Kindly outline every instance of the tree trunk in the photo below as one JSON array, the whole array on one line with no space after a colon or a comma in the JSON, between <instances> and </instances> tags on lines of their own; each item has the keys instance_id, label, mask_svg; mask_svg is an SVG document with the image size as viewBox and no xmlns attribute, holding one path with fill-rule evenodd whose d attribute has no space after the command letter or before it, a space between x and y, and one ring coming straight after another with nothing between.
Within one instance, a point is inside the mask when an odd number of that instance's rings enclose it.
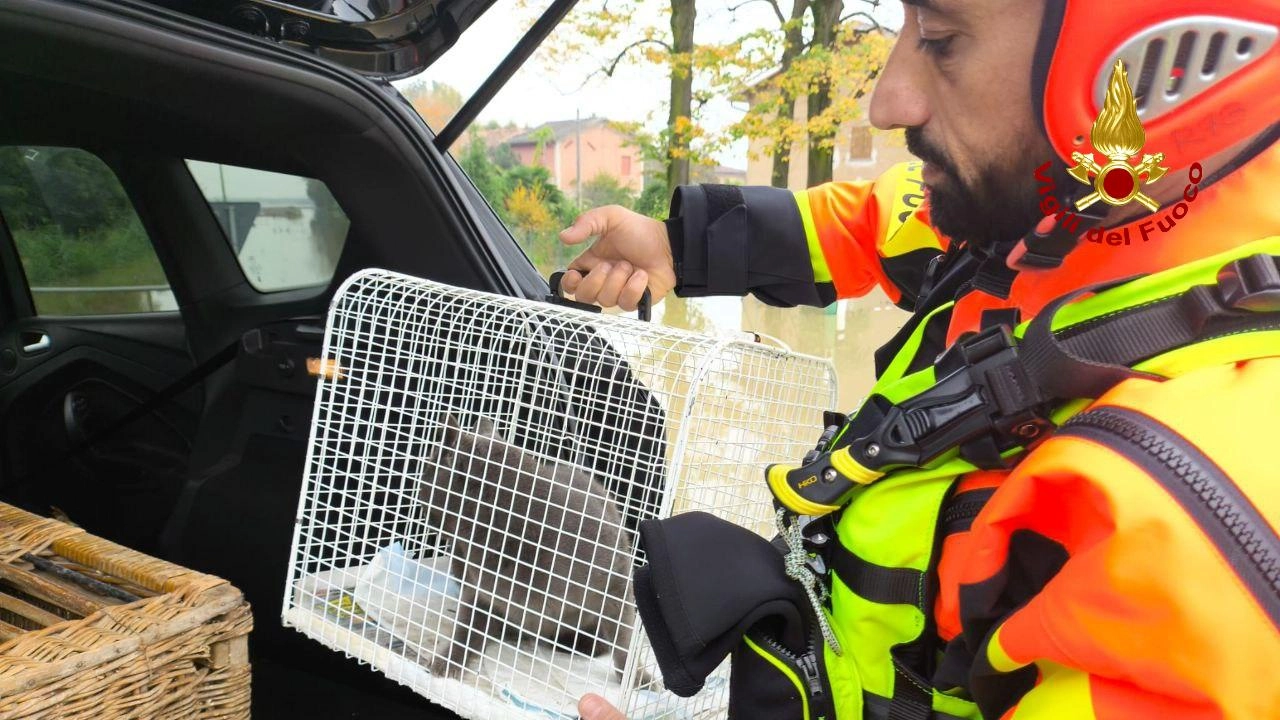
<instances>
[{"instance_id":1,"label":"tree trunk","mask_svg":"<svg viewBox=\"0 0 1280 720\"><path fill-rule=\"evenodd\" d=\"M692 90L693 76L691 68L695 17L696 13L694 0L671 0L672 55L671 70L670 108L668 126L669 134L667 180L672 193L679 185L687 185L690 181L689 140L680 129L682 125L687 126L692 113Z\"/></svg>"},{"instance_id":2,"label":"tree trunk","mask_svg":"<svg viewBox=\"0 0 1280 720\"><path fill-rule=\"evenodd\" d=\"M784 77L789 70L795 58L799 53L803 44L803 16L810 4L810 0L793 0L790 21L784 35L784 46L777 77ZM786 188L789 184L790 162L793 142L781 142L774 150L771 183L774 187ZM795 97L784 93L783 100L778 113L790 121L794 118L795 108Z\"/></svg>"},{"instance_id":3,"label":"tree trunk","mask_svg":"<svg viewBox=\"0 0 1280 720\"><path fill-rule=\"evenodd\" d=\"M843 6L843 0L812 0L814 23L813 47L826 49L827 52L834 52L838 26ZM834 148L820 146L823 138L810 135L808 146L808 187L831 181L833 177ZM808 99L808 118L812 120L826 110L831 104L831 84L822 80Z\"/></svg>"}]
</instances>

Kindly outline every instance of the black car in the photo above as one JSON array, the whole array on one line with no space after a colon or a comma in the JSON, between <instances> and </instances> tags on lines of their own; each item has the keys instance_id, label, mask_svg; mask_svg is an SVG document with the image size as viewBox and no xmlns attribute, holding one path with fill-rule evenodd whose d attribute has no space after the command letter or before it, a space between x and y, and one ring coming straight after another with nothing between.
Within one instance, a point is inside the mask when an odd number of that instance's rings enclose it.
<instances>
[{"instance_id":1,"label":"black car","mask_svg":"<svg viewBox=\"0 0 1280 720\"><path fill-rule=\"evenodd\" d=\"M555 2L438 139L389 82L430 65L494 2L487 0L91 0L5 0L0 5L0 349L0 500L43 514L61 513L97 535L232 581L252 603L257 621L252 640L254 717L342 718L451 717L423 699L281 625L280 610L315 386L305 361L320 354L324 317L335 289L357 269L379 267L477 289L525 297L543 297L548 286L453 159L442 151L573 3Z\"/></svg>"}]
</instances>

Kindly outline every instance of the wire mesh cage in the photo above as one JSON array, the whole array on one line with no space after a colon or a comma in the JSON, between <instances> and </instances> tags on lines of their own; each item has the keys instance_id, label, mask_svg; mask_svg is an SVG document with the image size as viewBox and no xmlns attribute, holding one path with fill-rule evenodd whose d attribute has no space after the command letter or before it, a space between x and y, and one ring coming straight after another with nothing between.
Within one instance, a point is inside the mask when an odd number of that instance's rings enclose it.
<instances>
[{"instance_id":1,"label":"wire mesh cage","mask_svg":"<svg viewBox=\"0 0 1280 720\"><path fill-rule=\"evenodd\" d=\"M474 718L575 718L576 699L586 691L602 693L635 719L723 717L727 702L727 668L721 668L699 695L684 700L666 692L637 617L631 590L632 570L645 560L634 544L639 521L701 509L770 537L774 531L770 498L760 472L766 463L796 459L812 446L824 410L836 402L836 379L831 363L761 343L684 331L611 315L462 289L379 270L355 274L339 291L330 310L284 606L284 624L363 662L463 716Z\"/></svg>"}]
</instances>

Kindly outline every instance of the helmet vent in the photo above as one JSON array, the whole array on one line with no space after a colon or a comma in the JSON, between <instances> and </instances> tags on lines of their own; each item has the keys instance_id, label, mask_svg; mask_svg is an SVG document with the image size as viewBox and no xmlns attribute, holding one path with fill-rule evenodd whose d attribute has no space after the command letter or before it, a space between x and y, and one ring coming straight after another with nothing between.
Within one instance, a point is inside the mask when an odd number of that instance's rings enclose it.
<instances>
[{"instance_id":1,"label":"helmet vent","mask_svg":"<svg viewBox=\"0 0 1280 720\"><path fill-rule=\"evenodd\" d=\"M1123 60L1136 82L1134 94L1139 116L1145 122L1161 116L1179 107L1267 53L1276 43L1280 31L1276 26L1217 16L1192 16L1164 22L1146 29L1123 42L1100 68L1095 84L1095 108L1102 107L1112 67L1116 60Z\"/></svg>"},{"instance_id":2,"label":"helmet vent","mask_svg":"<svg viewBox=\"0 0 1280 720\"><path fill-rule=\"evenodd\" d=\"M1147 47L1139 75L1137 85L1134 90L1135 99L1137 107L1140 112L1146 105L1148 97L1156 75L1157 65L1164 53L1165 42L1164 38L1155 38Z\"/></svg>"},{"instance_id":3,"label":"helmet vent","mask_svg":"<svg viewBox=\"0 0 1280 720\"><path fill-rule=\"evenodd\" d=\"M1165 92L1167 96L1176 96L1181 92L1188 69L1188 62L1198 37L1198 32L1187 32L1182 34L1177 47L1171 72L1165 83Z\"/></svg>"},{"instance_id":4,"label":"helmet vent","mask_svg":"<svg viewBox=\"0 0 1280 720\"><path fill-rule=\"evenodd\" d=\"M1227 36L1225 32L1218 31L1212 34L1201 70L1201 75L1210 77L1214 74L1224 50Z\"/></svg>"}]
</instances>

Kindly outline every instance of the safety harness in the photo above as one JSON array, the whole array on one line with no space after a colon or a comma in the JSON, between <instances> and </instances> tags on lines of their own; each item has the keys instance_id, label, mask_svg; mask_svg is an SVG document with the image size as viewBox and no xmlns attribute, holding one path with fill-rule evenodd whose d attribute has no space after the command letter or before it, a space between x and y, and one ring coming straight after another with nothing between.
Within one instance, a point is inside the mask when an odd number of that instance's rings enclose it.
<instances>
[{"instance_id":1,"label":"safety harness","mask_svg":"<svg viewBox=\"0 0 1280 720\"><path fill-rule=\"evenodd\" d=\"M959 478L982 468L1005 468L1117 383L1132 378L1163 379L1190 369L1277 354L1280 349L1280 237L1272 237L1166 271L1073 292L1049 304L1030 322L1020 323L1003 313L928 363L921 362L930 328L945 320L951 305L940 305L913 328L862 407L851 417L828 412L819 444L796 466L771 465L766 478L778 504L779 536L771 543L750 531L704 513L688 513L640 524L639 542L649 561L635 572L635 600L668 689L685 696L695 694L728 654L733 656L729 716L735 720L762 718L910 720L978 719L982 715L967 694L974 649L958 639L942 645L935 623L938 563L947 537L967 530L995 490L961 488Z\"/></svg>"},{"instance_id":2,"label":"safety harness","mask_svg":"<svg viewBox=\"0 0 1280 720\"><path fill-rule=\"evenodd\" d=\"M766 471L767 482L781 509L783 536L802 526L808 571L825 580L829 589L818 611L828 620L839 644L826 643L823 687L831 687L838 717L905 719L977 717L976 707L936 682L943 676L962 686L964 671L955 667L961 654L939 646L932 618L938 556L946 536L966 530L994 490L955 491L957 478L974 470L1007 468L1036 443L1113 386L1128 378L1164 379L1156 370L1161 358L1249 334L1276 332L1280 339L1280 238L1271 238L1154 275L1088 287L1054 300L1029 323L1011 324L1007 315L955 343L930 365L909 373L933 317L923 318L855 416L827 413L818 446L798 466L772 465ZM1207 353L1204 363L1244 359ZM945 317L950 304L938 307L929 315ZM883 523L888 513L903 522Z\"/></svg>"},{"instance_id":3,"label":"safety harness","mask_svg":"<svg viewBox=\"0 0 1280 720\"><path fill-rule=\"evenodd\" d=\"M922 468L951 453L977 469L1010 468L1011 459L1054 426L1053 409L1064 401L1097 397L1121 381L1134 378L1161 379L1157 375L1132 369L1135 364L1170 351L1226 335L1280 328L1280 255L1256 254L1231 261L1220 269L1213 284L1194 285L1182 292L1072 325L1057 332L1052 330L1061 308L1087 294L1125 286L1131 279L1085 288L1056 299L1019 333L1004 324L991 325L951 346L925 374L937 379L924 390L895 403L888 393L874 393L852 418L842 420L828 445L799 468L773 464L767 471L769 486L780 503L799 515L824 515L845 505L856 488L875 481L897 468ZM922 378L903 378L900 382L917 386Z\"/></svg>"}]
</instances>

